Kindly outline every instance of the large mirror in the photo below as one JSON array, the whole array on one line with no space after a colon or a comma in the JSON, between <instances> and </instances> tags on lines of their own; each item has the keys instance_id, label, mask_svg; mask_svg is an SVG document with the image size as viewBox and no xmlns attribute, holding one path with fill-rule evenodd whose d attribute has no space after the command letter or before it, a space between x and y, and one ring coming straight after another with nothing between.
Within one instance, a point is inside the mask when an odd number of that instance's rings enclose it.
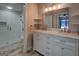
<instances>
[{"instance_id":1,"label":"large mirror","mask_svg":"<svg viewBox=\"0 0 79 59\"><path fill-rule=\"evenodd\" d=\"M44 25L48 28L68 28L69 26L69 8L65 8L57 10L46 12L45 14L44 21Z\"/></svg>"}]
</instances>

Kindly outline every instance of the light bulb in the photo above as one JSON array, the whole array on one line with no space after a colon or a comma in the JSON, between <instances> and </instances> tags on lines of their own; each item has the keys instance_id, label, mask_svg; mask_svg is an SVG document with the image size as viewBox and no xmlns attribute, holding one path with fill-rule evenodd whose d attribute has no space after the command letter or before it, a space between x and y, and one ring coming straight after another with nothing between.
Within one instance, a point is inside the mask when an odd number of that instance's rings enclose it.
<instances>
[{"instance_id":1,"label":"light bulb","mask_svg":"<svg viewBox=\"0 0 79 59\"><path fill-rule=\"evenodd\" d=\"M53 10L57 9L55 8L57 7L53 6Z\"/></svg>"},{"instance_id":2,"label":"light bulb","mask_svg":"<svg viewBox=\"0 0 79 59\"><path fill-rule=\"evenodd\" d=\"M52 9L52 7L49 7L49 11L53 10Z\"/></svg>"},{"instance_id":3,"label":"light bulb","mask_svg":"<svg viewBox=\"0 0 79 59\"><path fill-rule=\"evenodd\" d=\"M9 9L14 9L12 7L8 6L6 7Z\"/></svg>"},{"instance_id":4,"label":"light bulb","mask_svg":"<svg viewBox=\"0 0 79 59\"><path fill-rule=\"evenodd\" d=\"M45 12L48 12L48 10L49 9L45 8Z\"/></svg>"},{"instance_id":5,"label":"light bulb","mask_svg":"<svg viewBox=\"0 0 79 59\"><path fill-rule=\"evenodd\" d=\"M60 5L57 6L59 10L61 7Z\"/></svg>"}]
</instances>

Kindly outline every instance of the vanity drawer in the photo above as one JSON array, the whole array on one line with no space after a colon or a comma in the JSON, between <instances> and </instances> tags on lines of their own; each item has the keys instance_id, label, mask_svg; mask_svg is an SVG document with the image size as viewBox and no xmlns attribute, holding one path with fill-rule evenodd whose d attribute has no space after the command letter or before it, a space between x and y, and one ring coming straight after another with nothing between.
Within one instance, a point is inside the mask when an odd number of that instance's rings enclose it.
<instances>
[{"instance_id":1,"label":"vanity drawer","mask_svg":"<svg viewBox=\"0 0 79 59\"><path fill-rule=\"evenodd\" d=\"M75 44L75 39L71 38L69 38L58 36L53 36L49 38L52 39L52 43L54 41L59 43L64 44L71 46L75 46L76 42Z\"/></svg>"}]
</instances>

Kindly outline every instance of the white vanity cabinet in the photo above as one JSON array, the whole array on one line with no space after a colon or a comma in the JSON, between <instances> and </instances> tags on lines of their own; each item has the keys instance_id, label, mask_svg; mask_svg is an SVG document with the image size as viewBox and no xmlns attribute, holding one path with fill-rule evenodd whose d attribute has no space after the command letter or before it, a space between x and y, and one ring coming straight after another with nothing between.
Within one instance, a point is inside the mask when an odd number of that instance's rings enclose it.
<instances>
[{"instance_id":1,"label":"white vanity cabinet","mask_svg":"<svg viewBox=\"0 0 79 59\"><path fill-rule=\"evenodd\" d=\"M39 37L38 33L34 33L34 37L33 44L34 42L33 47L34 50L39 50Z\"/></svg>"},{"instance_id":2,"label":"white vanity cabinet","mask_svg":"<svg viewBox=\"0 0 79 59\"><path fill-rule=\"evenodd\" d=\"M44 38L39 34L41 33L35 33L34 36L33 45L33 49L39 51L37 52L43 53L44 51L44 45L45 47L44 40L45 42Z\"/></svg>"},{"instance_id":3,"label":"white vanity cabinet","mask_svg":"<svg viewBox=\"0 0 79 59\"><path fill-rule=\"evenodd\" d=\"M73 48L69 47L70 48L66 47L61 48L62 50L62 55L65 56L75 56L75 50Z\"/></svg>"},{"instance_id":4,"label":"white vanity cabinet","mask_svg":"<svg viewBox=\"0 0 79 59\"><path fill-rule=\"evenodd\" d=\"M75 55L78 55L78 41L76 42L77 39L69 38L68 37L58 36L57 35L51 35L52 34L42 33L42 32L36 32L34 33L34 40L33 40L34 42L33 43L34 43L34 47L33 50L35 50L42 54L46 56L75 56ZM77 44L76 44L77 43ZM76 46L77 45L77 46Z\"/></svg>"}]
</instances>

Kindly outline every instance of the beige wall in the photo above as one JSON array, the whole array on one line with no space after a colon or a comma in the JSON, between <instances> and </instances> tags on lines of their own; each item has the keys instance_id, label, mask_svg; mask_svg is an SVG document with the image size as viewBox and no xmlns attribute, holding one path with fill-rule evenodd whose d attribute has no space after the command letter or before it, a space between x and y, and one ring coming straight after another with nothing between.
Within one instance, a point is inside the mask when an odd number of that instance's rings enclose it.
<instances>
[{"instance_id":1,"label":"beige wall","mask_svg":"<svg viewBox=\"0 0 79 59\"><path fill-rule=\"evenodd\" d=\"M79 14L78 11L79 13L79 4L74 4L68 3L70 4L66 3L68 4L64 3L65 4L61 3L63 4L59 4L61 6L60 9L68 7L70 8L70 12L73 17L73 13L74 14ZM38 10L40 15L45 14L44 13L44 9L52 6L53 8L53 6L57 6L58 4L41 4L42 3L38 4L39 8L39 10ZM76 13L74 13L74 12L75 12ZM42 16L40 16L40 17L41 17Z\"/></svg>"},{"instance_id":2,"label":"beige wall","mask_svg":"<svg viewBox=\"0 0 79 59\"><path fill-rule=\"evenodd\" d=\"M31 29L32 31L31 25L32 27L34 23L33 19L37 19L38 17L38 9L37 4L25 4L25 34L24 47L24 51L30 50L32 47L32 34Z\"/></svg>"}]
</instances>

